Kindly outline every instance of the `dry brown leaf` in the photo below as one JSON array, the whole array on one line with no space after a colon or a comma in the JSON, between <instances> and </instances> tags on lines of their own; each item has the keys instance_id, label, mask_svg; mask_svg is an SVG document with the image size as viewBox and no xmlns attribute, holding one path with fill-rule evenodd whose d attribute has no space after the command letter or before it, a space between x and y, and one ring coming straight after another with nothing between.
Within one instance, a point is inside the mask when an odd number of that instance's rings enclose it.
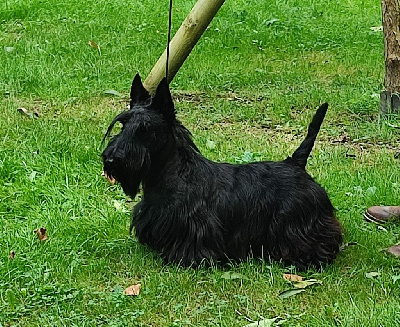
<instances>
[{"instance_id":1,"label":"dry brown leaf","mask_svg":"<svg viewBox=\"0 0 400 327\"><path fill-rule=\"evenodd\" d=\"M141 284L140 283L130 286L124 290L123 294L125 295L132 296L138 296L140 292L141 286Z\"/></svg>"},{"instance_id":2,"label":"dry brown leaf","mask_svg":"<svg viewBox=\"0 0 400 327\"><path fill-rule=\"evenodd\" d=\"M99 47L97 43L93 41L89 41L88 44L93 48L97 50L99 50Z\"/></svg>"},{"instance_id":3,"label":"dry brown leaf","mask_svg":"<svg viewBox=\"0 0 400 327\"><path fill-rule=\"evenodd\" d=\"M48 239L48 237L46 233L46 229L44 228L37 228L39 229L35 229L34 231L37 235L40 240L40 241L44 241Z\"/></svg>"},{"instance_id":4,"label":"dry brown leaf","mask_svg":"<svg viewBox=\"0 0 400 327\"><path fill-rule=\"evenodd\" d=\"M396 245L395 245L388 248L387 251L393 255L397 257L400 257L400 244Z\"/></svg>"},{"instance_id":5,"label":"dry brown leaf","mask_svg":"<svg viewBox=\"0 0 400 327\"><path fill-rule=\"evenodd\" d=\"M39 118L41 116L40 112L36 109L34 109L33 114L36 118Z\"/></svg>"},{"instance_id":6,"label":"dry brown leaf","mask_svg":"<svg viewBox=\"0 0 400 327\"><path fill-rule=\"evenodd\" d=\"M30 114L26 108L22 107L20 108L17 109L17 110L20 114L25 115L30 117L33 115L31 114Z\"/></svg>"},{"instance_id":7,"label":"dry brown leaf","mask_svg":"<svg viewBox=\"0 0 400 327\"><path fill-rule=\"evenodd\" d=\"M296 282L303 281L303 278L304 277L293 274L283 274L283 278L287 280L292 282Z\"/></svg>"},{"instance_id":8,"label":"dry brown leaf","mask_svg":"<svg viewBox=\"0 0 400 327\"><path fill-rule=\"evenodd\" d=\"M314 279L310 279L308 280L298 281L293 283L293 286L296 288L303 289L316 284L322 284L322 281L321 281Z\"/></svg>"},{"instance_id":9,"label":"dry brown leaf","mask_svg":"<svg viewBox=\"0 0 400 327\"><path fill-rule=\"evenodd\" d=\"M33 112L29 112L26 108L22 107L21 107L16 110L22 115L24 115L33 118L39 118L40 116L40 112L36 109L33 110Z\"/></svg>"},{"instance_id":10,"label":"dry brown leaf","mask_svg":"<svg viewBox=\"0 0 400 327\"><path fill-rule=\"evenodd\" d=\"M113 177L108 175L104 170L101 175L105 178L106 178L108 182L112 185L113 185L117 182L116 181Z\"/></svg>"},{"instance_id":11,"label":"dry brown leaf","mask_svg":"<svg viewBox=\"0 0 400 327\"><path fill-rule=\"evenodd\" d=\"M9 258L11 260L15 258L15 251L10 251Z\"/></svg>"}]
</instances>

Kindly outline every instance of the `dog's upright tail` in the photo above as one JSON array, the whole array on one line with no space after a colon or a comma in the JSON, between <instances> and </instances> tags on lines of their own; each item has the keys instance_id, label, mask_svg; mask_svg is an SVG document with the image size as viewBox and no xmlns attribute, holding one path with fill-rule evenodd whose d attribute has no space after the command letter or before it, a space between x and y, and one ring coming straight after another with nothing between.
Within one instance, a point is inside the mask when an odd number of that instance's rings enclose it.
<instances>
[{"instance_id":1,"label":"dog's upright tail","mask_svg":"<svg viewBox=\"0 0 400 327\"><path fill-rule=\"evenodd\" d=\"M307 161L314 144L316 138L327 111L328 105L327 103L323 103L319 108L313 118L308 128L308 132L306 137L298 148L293 154L291 160L297 165L303 168L305 168Z\"/></svg>"}]
</instances>

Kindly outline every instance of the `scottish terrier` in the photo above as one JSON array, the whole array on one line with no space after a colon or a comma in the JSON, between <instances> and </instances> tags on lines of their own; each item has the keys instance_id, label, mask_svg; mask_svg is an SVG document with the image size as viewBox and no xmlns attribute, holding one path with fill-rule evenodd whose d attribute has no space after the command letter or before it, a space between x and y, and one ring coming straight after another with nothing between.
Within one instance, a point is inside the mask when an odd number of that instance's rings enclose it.
<instances>
[{"instance_id":1,"label":"scottish terrier","mask_svg":"<svg viewBox=\"0 0 400 327\"><path fill-rule=\"evenodd\" d=\"M197 266L203 262L214 262L242 261L249 257L278 260L305 269L311 266L321 267L335 259L342 241L342 231L326 192L304 169L327 110L327 104L321 105L308 128L308 135L291 157L279 162L264 161L245 164L215 163L202 156L192 140L190 132L177 120L176 113L168 85L165 79L161 81L152 98L143 86L137 74L132 83L130 97L130 109L116 116L109 126L103 140L108 137L117 121L122 124L120 133L112 138L102 154L105 176L119 182L127 195L135 198L141 183L143 192L141 201L134 207L131 227L135 232L140 243L146 244L161 254L167 263L175 263L185 266Z\"/></svg>"}]
</instances>

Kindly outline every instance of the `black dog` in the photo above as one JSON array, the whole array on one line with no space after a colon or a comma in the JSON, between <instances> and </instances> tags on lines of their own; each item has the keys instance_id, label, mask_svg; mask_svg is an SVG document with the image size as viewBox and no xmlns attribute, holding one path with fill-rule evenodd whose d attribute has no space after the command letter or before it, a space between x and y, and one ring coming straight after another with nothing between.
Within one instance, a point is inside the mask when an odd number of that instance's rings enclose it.
<instances>
[{"instance_id":1,"label":"black dog","mask_svg":"<svg viewBox=\"0 0 400 327\"><path fill-rule=\"evenodd\" d=\"M327 109L327 104L323 104L316 113L309 127L307 136L291 158L278 162L261 162L238 165L213 162L203 157L191 139L190 133L176 118L174 106L166 80L161 81L154 97L150 97L139 78L137 74L132 82L130 109L116 116L107 130L105 137L109 135L116 122L122 123L122 131L112 139L102 154L105 175L118 181L127 195L135 198L141 182L143 190L142 199L133 212L131 229L135 228L138 240L159 252L166 261L188 266L196 266L203 261L224 262L228 260L243 260L250 256L278 260L304 268L326 264L335 259L342 241L341 227L335 216L333 207L324 189L317 184L304 169Z\"/></svg>"}]
</instances>

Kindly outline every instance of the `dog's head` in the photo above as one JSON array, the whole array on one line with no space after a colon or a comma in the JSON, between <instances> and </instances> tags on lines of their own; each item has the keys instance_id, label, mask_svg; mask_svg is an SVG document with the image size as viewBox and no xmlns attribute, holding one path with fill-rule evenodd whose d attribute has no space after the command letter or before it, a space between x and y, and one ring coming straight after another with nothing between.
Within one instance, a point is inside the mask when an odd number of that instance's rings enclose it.
<instances>
[{"instance_id":1,"label":"dog's head","mask_svg":"<svg viewBox=\"0 0 400 327\"><path fill-rule=\"evenodd\" d=\"M132 197L137 194L140 183L148 172L154 159L164 148L170 136L171 129L175 119L175 110L167 82L165 78L159 84L154 97L151 97L144 87L138 74L136 75L132 83L130 97L130 108L116 116L109 126L103 140L109 136L115 124L119 122L122 126L120 132L110 140L102 155L105 175L109 178L114 179L120 183L125 193Z\"/></svg>"}]
</instances>

